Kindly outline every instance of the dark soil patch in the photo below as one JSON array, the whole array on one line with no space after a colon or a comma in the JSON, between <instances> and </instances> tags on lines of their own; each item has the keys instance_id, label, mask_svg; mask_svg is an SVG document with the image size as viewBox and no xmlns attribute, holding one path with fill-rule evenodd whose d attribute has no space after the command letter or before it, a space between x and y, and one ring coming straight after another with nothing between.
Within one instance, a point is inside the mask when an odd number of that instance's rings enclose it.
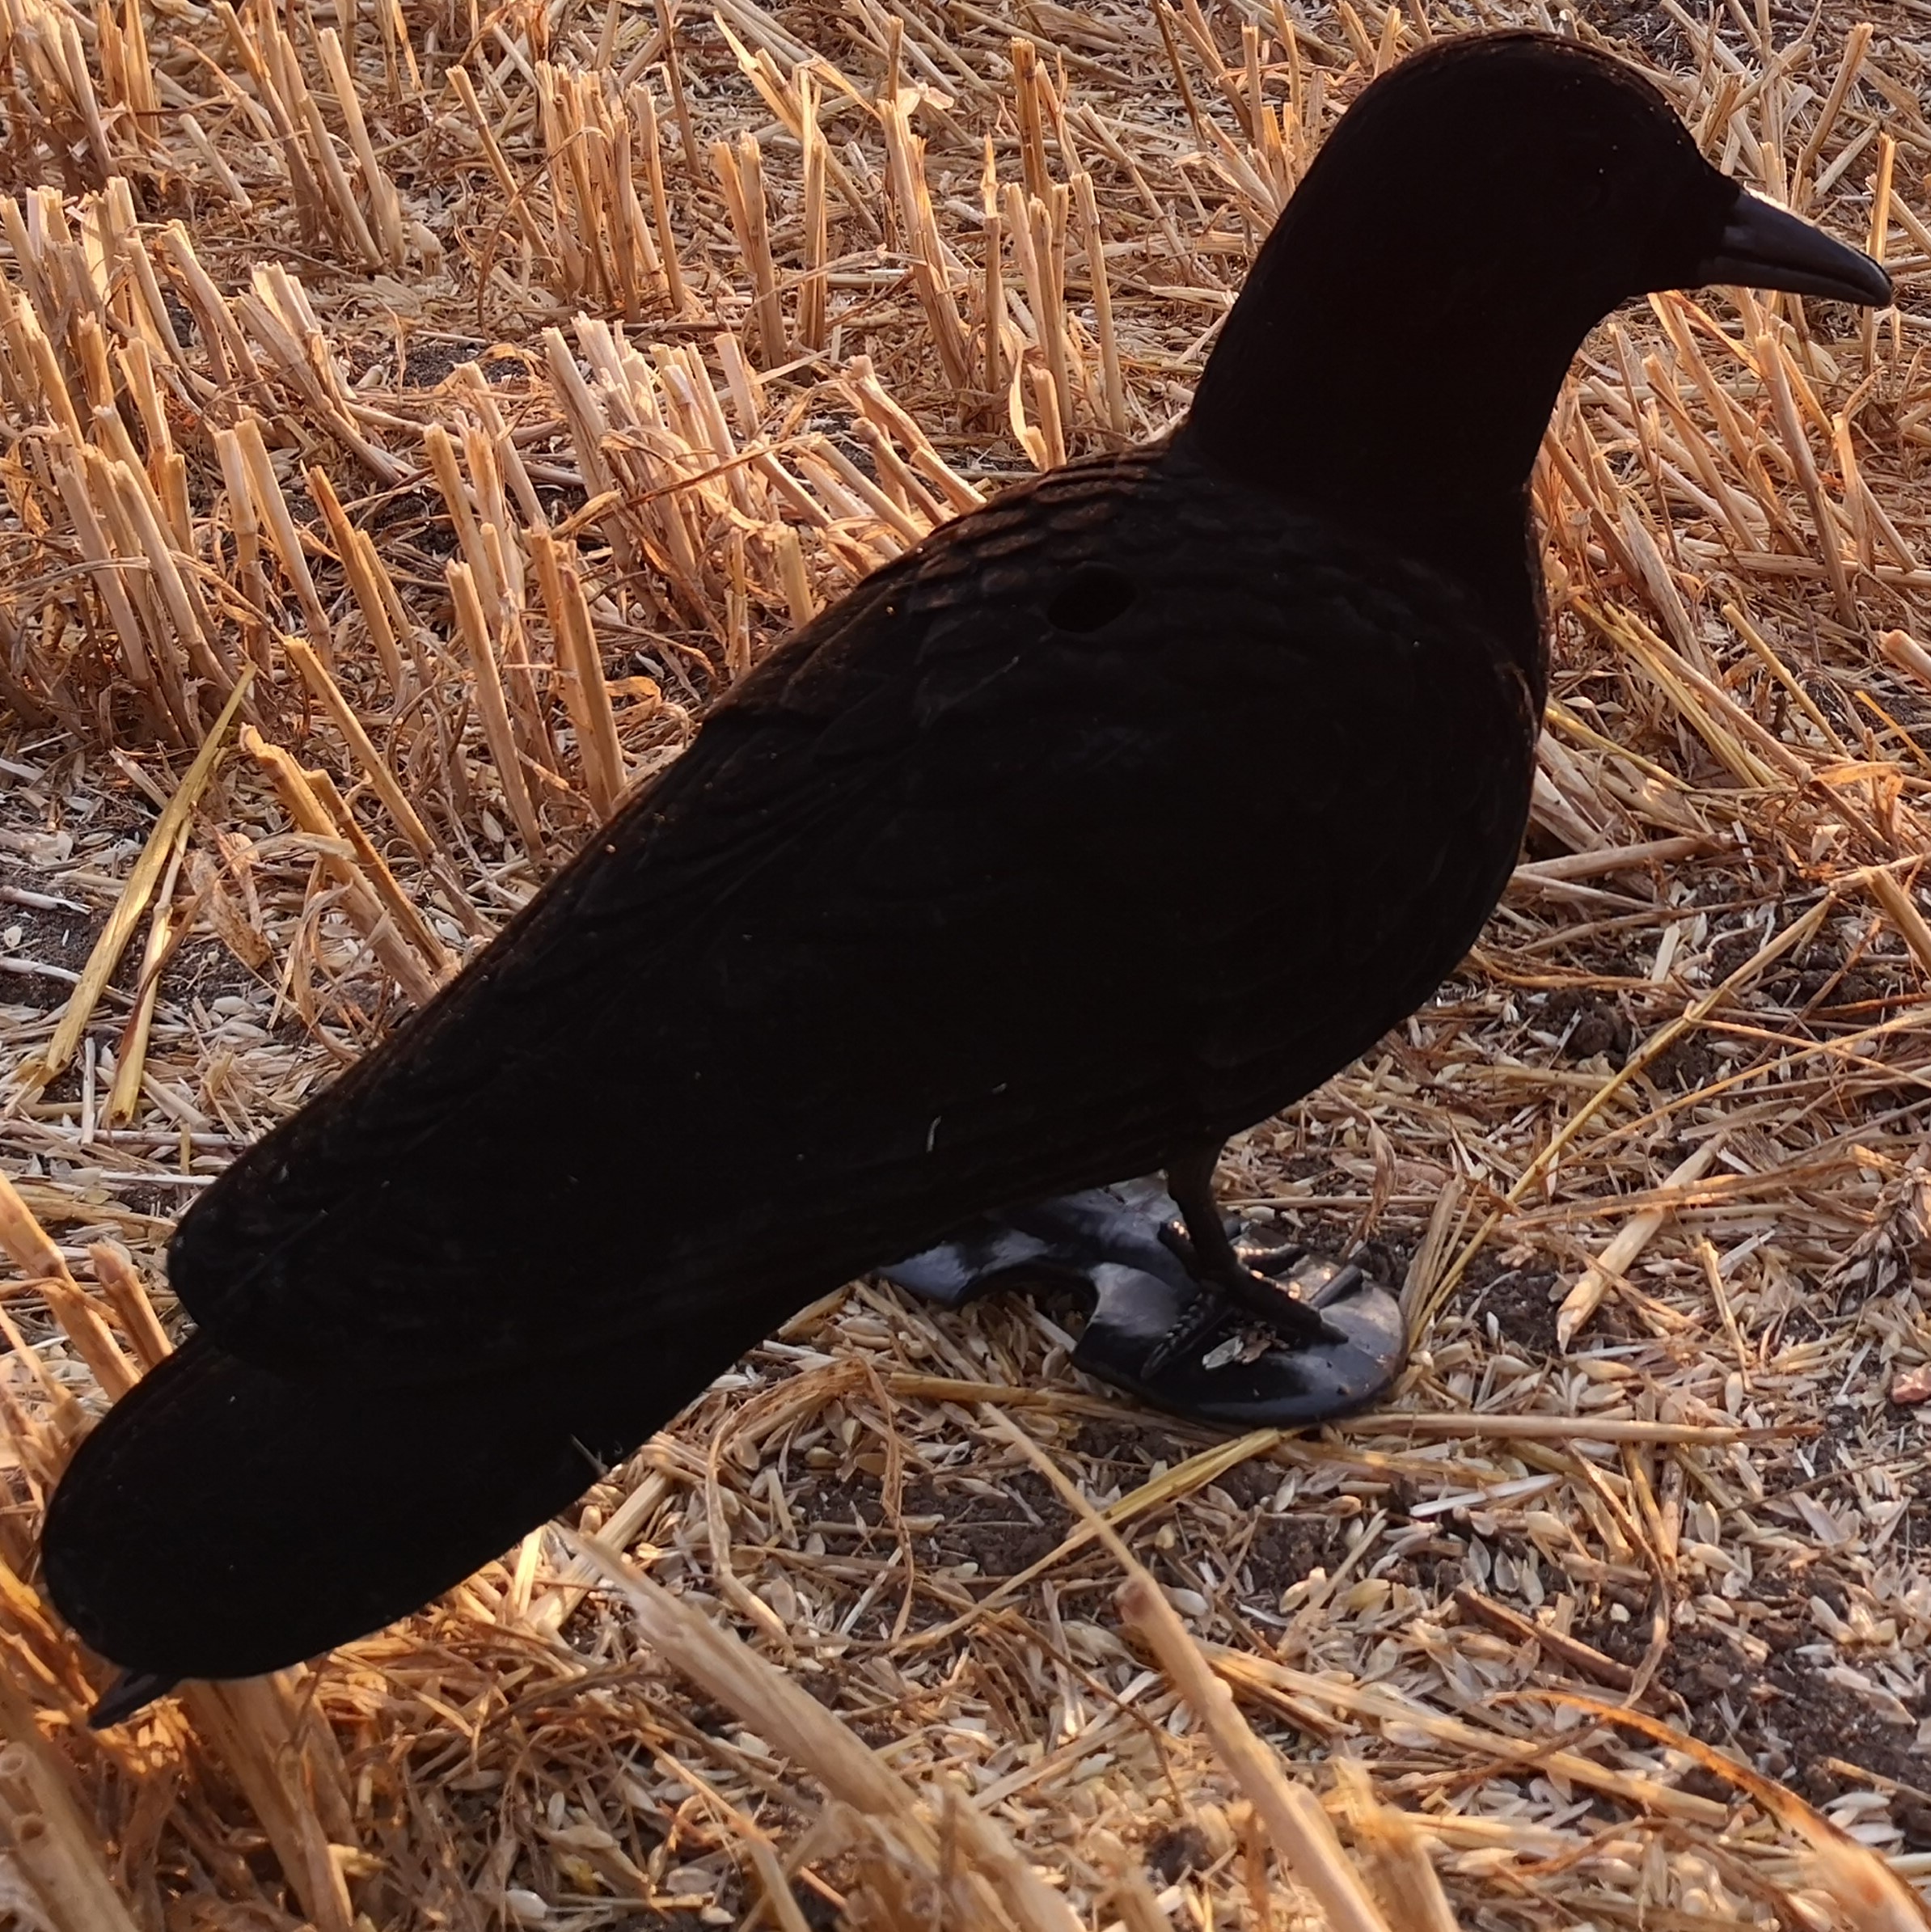
<instances>
[{"instance_id":1,"label":"dark soil patch","mask_svg":"<svg viewBox=\"0 0 1931 1932\"><path fill-rule=\"evenodd\" d=\"M1033 1470L1023 1470L1004 1477L998 1495L981 1494L943 1475L910 1482L903 1491L900 1513L909 1520L913 1555L922 1570L976 1562L980 1576L994 1580L1016 1574L1054 1549L1071 1528L1071 1516L1044 1478ZM880 1553L895 1541L885 1512L881 1485L876 1478L859 1476L806 1482L791 1493L791 1507L801 1528L814 1530L830 1542L843 1536L852 1539L840 1554Z\"/></svg>"},{"instance_id":2,"label":"dark soil patch","mask_svg":"<svg viewBox=\"0 0 1931 1932\"><path fill-rule=\"evenodd\" d=\"M413 533L447 520L446 507L424 490L399 490L370 505L368 522L373 529L387 531Z\"/></svg>"},{"instance_id":3,"label":"dark soil patch","mask_svg":"<svg viewBox=\"0 0 1931 1932\"><path fill-rule=\"evenodd\" d=\"M1831 1680L1823 1666L1798 1652L1815 1638L1804 1597L1829 1595L1827 1575L1807 1571L1798 1593L1768 1600L1775 1613L1750 1626L1771 1652L1762 1665L1753 1663L1730 1630L1709 1624L1675 1631L1658 1673L1658 1683L1682 1701L1684 1727L1705 1743L1739 1751L1764 1771L1819 1805L1838 1795L1848 1782L1825 1761L1836 1759L1898 1783L1922 1788L1931 1778L1931 1757L1916 1748L1916 1723L1897 1721L1849 1687ZM1605 1617L1577 1634L1611 1655L1634 1665L1647 1647L1646 1619L1619 1625ZM1911 1850L1931 1849L1931 1807L1899 1799L1892 1811Z\"/></svg>"},{"instance_id":4,"label":"dark soil patch","mask_svg":"<svg viewBox=\"0 0 1931 1932\"><path fill-rule=\"evenodd\" d=\"M1276 1466L1257 1458L1249 1460L1223 1474L1216 1485L1239 1509L1253 1510L1269 1500L1280 1485L1281 1472Z\"/></svg>"},{"instance_id":5,"label":"dark soil patch","mask_svg":"<svg viewBox=\"0 0 1931 1932\"><path fill-rule=\"evenodd\" d=\"M478 357L488 345L479 340L443 338L419 338L408 345L400 387L416 389L433 389L446 380L456 367Z\"/></svg>"},{"instance_id":6,"label":"dark soil patch","mask_svg":"<svg viewBox=\"0 0 1931 1932\"><path fill-rule=\"evenodd\" d=\"M1371 1279L1393 1292L1398 1292L1413 1258L1418 1243L1372 1235L1363 1241L1348 1258Z\"/></svg>"},{"instance_id":7,"label":"dark soil patch","mask_svg":"<svg viewBox=\"0 0 1931 1932\"><path fill-rule=\"evenodd\" d=\"M799 1885L792 1888L802 1915L811 1932L832 1932L832 1929L843 1922L838 1908L818 1892L808 1886Z\"/></svg>"},{"instance_id":8,"label":"dark soil patch","mask_svg":"<svg viewBox=\"0 0 1931 1932\"><path fill-rule=\"evenodd\" d=\"M1341 1523L1329 1515L1296 1515L1265 1519L1257 1528L1243 1566L1256 1593L1274 1598L1316 1567L1330 1570L1346 1552L1346 1541Z\"/></svg>"},{"instance_id":9,"label":"dark soil patch","mask_svg":"<svg viewBox=\"0 0 1931 1932\"><path fill-rule=\"evenodd\" d=\"M805 1480L787 1490L792 1511L801 1530L816 1530L827 1537L851 1536L862 1545L881 1540L866 1532L885 1525L881 1486L877 1478L860 1474L847 1478L822 1478ZM889 1528L884 1540L889 1541Z\"/></svg>"},{"instance_id":10,"label":"dark soil patch","mask_svg":"<svg viewBox=\"0 0 1931 1932\"><path fill-rule=\"evenodd\" d=\"M997 1497L961 1493L957 1487L926 1482L908 1486L905 1501L908 1514L940 1513L945 1520L928 1540L934 1563L946 1564L976 1561L981 1576L996 1579L1012 1575L1050 1553L1071 1528L1071 1515L1044 1478L1033 1470L1024 1470L1007 1477Z\"/></svg>"},{"instance_id":11,"label":"dark soil patch","mask_svg":"<svg viewBox=\"0 0 1931 1932\"><path fill-rule=\"evenodd\" d=\"M33 907L0 901L0 934L6 935L5 957L24 963L76 972L82 968L107 919L105 910L97 912ZM47 1009L65 1004L72 991L71 983L64 979L9 970L0 979L0 997L7 1003ZM41 893L48 890L40 875L0 866L0 882Z\"/></svg>"},{"instance_id":12,"label":"dark soil patch","mask_svg":"<svg viewBox=\"0 0 1931 1932\"><path fill-rule=\"evenodd\" d=\"M186 1212L196 1197L193 1190L167 1186L146 1186L133 1182L114 1183L114 1199L129 1211L172 1222ZM188 1330L184 1323L175 1338L178 1344Z\"/></svg>"},{"instance_id":13,"label":"dark soil patch","mask_svg":"<svg viewBox=\"0 0 1931 1932\"><path fill-rule=\"evenodd\" d=\"M1075 1455L1110 1467L1126 1486L1144 1482L1156 1461L1171 1461L1182 1451L1170 1431L1156 1419L1122 1421L1092 1419L1081 1423L1070 1445Z\"/></svg>"},{"instance_id":14,"label":"dark soil patch","mask_svg":"<svg viewBox=\"0 0 1931 1932\"><path fill-rule=\"evenodd\" d=\"M1713 1076L1716 1063L1708 1042L1692 1034L1678 1039L1650 1062L1646 1072L1648 1078L1662 1090L1688 1091L1704 1085Z\"/></svg>"},{"instance_id":15,"label":"dark soil patch","mask_svg":"<svg viewBox=\"0 0 1931 1932\"><path fill-rule=\"evenodd\" d=\"M1561 1037L1561 1056L1567 1061L1580 1061L1605 1055L1613 1065L1621 1065L1633 1044L1633 1030L1629 1018L1615 1002L1574 989L1563 988L1549 995L1537 1017L1537 1030Z\"/></svg>"},{"instance_id":16,"label":"dark soil patch","mask_svg":"<svg viewBox=\"0 0 1931 1932\"><path fill-rule=\"evenodd\" d=\"M1787 1347L1815 1340L1825 1334L1823 1325L1809 1308L1798 1302L1785 1309L1777 1319L1774 1339L1777 1347ZM1804 1289L1808 1294L1815 1292L1806 1282Z\"/></svg>"},{"instance_id":17,"label":"dark soil patch","mask_svg":"<svg viewBox=\"0 0 1931 1932\"><path fill-rule=\"evenodd\" d=\"M168 1000L200 1000L204 1004L222 996L251 995L259 990L263 982L225 944L215 939L184 941L162 974L161 996Z\"/></svg>"},{"instance_id":18,"label":"dark soil patch","mask_svg":"<svg viewBox=\"0 0 1931 1932\"><path fill-rule=\"evenodd\" d=\"M1394 1581L1439 1599L1450 1595L1464 1580L1467 1572L1468 1545L1454 1537L1439 1536L1409 1552L1385 1573Z\"/></svg>"},{"instance_id":19,"label":"dark soil patch","mask_svg":"<svg viewBox=\"0 0 1931 1932\"><path fill-rule=\"evenodd\" d=\"M1145 1854L1147 1870L1164 1887L1177 1883L1190 1871L1206 1871L1213 1862L1206 1839L1197 1826L1183 1824L1164 1831L1147 1843Z\"/></svg>"},{"instance_id":20,"label":"dark soil patch","mask_svg":"<svg viewBox=\"0 0 1931 1932\"><path fill-rule=\"evenodd\" d=\"M1532 1356L1549 1356L1557 1348L1557 1302L1553 1297L1559 1278L1552 1272L1513 1270L1498 1276L1478 1292L1469 1312L1472 1318L1493 1317L1498 1334L1511 1346Z\"/></svg>"},{"instance_id":21,"label":"dark soil patch","mask_svg":"<svg viewBox=\"0 0 1931 1932\"><path fill-rule=\"evenodd\" d=\"M1354 1262L1371 1279L1392 1290L1399 1288L1418 1243L1378 1231L1357 1243L1355 1237L1357 1223L1329 1212L1286 1207L1278 1210L1278 1219L1272 1227L1257 1225L1254 1234L1265 1243L1299 1244L1316 1255ZM1332 1182L1338 1192L1365 1186L1351 1177L1334 1174Z\"/></svg>"},{"instance_id":22,"label":"dark soil patch","mask_svg":"<svg viewBox=\"0 0 1931 1932\"><path fill-rule=\"evenodd\" d=\"M77 971L82 967L105 921L106 915L31 907L0 903L0 929L11 934L17 929L19 936L8 947L9 952L40 964Z\"/></svg>"}]
</instances>

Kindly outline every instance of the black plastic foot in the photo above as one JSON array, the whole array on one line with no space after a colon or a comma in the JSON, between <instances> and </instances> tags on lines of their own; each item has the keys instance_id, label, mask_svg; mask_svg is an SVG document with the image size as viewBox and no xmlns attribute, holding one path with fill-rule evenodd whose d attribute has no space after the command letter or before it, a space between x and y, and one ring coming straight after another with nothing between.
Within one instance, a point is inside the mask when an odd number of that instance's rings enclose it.
<instances>
[{"instance_id":1,"label":"black plastic foot","mask_svg":"<svg viewBox=\"0 0 1931 1932\"><path fill-rule=\"evenodd\" d=\"M1405 1328L1396 1297L1351 1265L1256 1238L1252 1229L1231 1229L1238 1259L1261 1280L1240 1302L1189 1274L1185 1239L1174 1238L1178 1208L1160 1182L1147 1178L1072 1194L974 1223L946 1242L880 1270L889 1281L950 1308L996 1290L1062 1287L1089 1299L1092 1313L1072 1358L1075 1366L1164 1410L1199 1420L1236 1427L1304 1427L1371 1403L1391 1385L1406 1359ZM1266 1315L1267 1283L1277 1288L1282 1307Z\"/></svg>"}]
</instances>

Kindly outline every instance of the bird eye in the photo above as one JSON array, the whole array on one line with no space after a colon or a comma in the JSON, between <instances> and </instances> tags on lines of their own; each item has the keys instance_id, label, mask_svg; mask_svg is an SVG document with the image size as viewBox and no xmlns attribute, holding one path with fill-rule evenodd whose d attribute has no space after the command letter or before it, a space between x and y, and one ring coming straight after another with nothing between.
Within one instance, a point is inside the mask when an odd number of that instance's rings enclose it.
<instances>
[{"instance_id":1,"label":"bird eye","mask_svg":"<svg viewBox=\"0 0 1931 1932\"><path fill-rule=\"evenodd\" d=\"M1122 614L1135 601L1135 590L1130 581L1118 570L1101 566L1088 566L1075 572L1057 591L1046 607L1046 617L1056 628L1080 634L1096 631Z\"/></svg>"}]
</instances>

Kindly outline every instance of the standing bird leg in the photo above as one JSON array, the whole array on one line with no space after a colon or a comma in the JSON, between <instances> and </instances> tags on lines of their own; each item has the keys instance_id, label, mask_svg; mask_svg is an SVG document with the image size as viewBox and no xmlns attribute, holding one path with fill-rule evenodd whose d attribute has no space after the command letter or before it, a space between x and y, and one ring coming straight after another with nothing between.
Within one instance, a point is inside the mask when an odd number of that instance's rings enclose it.
<instances>
[{"instance_id":1,"label":"standing bird leg","mask_svg":"<svg viewBox=\"0 0 1931 1932\"><path fill-rule=\"evenodd\" d=\"M1216 1144L1194 1150L1166 1166L1167 1190L1180 1211L1188 1253L1181 1257L1203 1290L1219 1296L1267 1324L1291 1346L1337 1339L1337 1332L1313 1307L1243 1262L1234 1247L1213 1193L1212 1181L1222 1146ZM1180 1248L1178 1238L1169 1230L1168 1245Z\"/></svg>"},{"instance_id":2,"label":"standing bird leg","mask_svg":"<svg viewBox=\"0 0 1931 1932\"><path fill-rule=\"evenodd\" d=\"M1231 1237L1215 1203L1211 1181L1219 1146L1194 1149L1168 1166L1165 1174L1070 1194L974 1220L941 1244L886 1266L885 1279L942 1306L957 1308L983 1294L1007 1289L1071 1291L1091 1311L1071 1358L1073 1367L1160 1406L1196 1419L1236 1427L1307 1426L1375 1399L1390 1386L1406 1358L1406 1328L1397 1300L1355 1266L1315 1255L1297 1245L1268 1249Z\"/></svg>"}]
</instances>

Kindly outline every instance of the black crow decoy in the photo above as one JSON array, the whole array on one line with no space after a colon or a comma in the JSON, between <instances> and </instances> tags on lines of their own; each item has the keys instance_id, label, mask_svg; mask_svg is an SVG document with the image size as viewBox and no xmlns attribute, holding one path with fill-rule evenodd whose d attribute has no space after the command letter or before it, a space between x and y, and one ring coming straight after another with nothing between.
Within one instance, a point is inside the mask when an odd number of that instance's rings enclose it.
<instances>
[{"instance_id":1,"label":"black crow decoy","mask_svg":"<svg viewBox=\"0 0 1931 1932\"><path fill-rule=\"evenodd\" d=\"M1026 1266L1087 1282L1096 1304L1081 1359L1147 1397L1203 1417L1305 1419L1371 1396L1397 1364L1401 1338L1385 1293L1329 1265L1237 1251L1214 1208L1209 1177L1223 1142L1309 1092L1421 1004L1463 957L1504 888L1524 830L1547 665L1527 479L1570 357L1604 313L1642 292L1722 281L1883 305L1883 271L1719 174L1652 86L1610 57L1560 39L1515 32L1439 43L1371 85L1338 124L1264 247L1177 432L1151 446L1069 465L935 532L778 649L712 712L691 749L627 806L454 983L314 1102L240 1158L182 1220L169 1270L196 1332L82 1443L49 1510L42 1549L52 1597L82 1638L129 1672L104 1718L178 1678L252 1675L315 1654L413 1610L563 1507L801 1305L871 1268L953 1299Z\"/></svg>"}]
</instances>

